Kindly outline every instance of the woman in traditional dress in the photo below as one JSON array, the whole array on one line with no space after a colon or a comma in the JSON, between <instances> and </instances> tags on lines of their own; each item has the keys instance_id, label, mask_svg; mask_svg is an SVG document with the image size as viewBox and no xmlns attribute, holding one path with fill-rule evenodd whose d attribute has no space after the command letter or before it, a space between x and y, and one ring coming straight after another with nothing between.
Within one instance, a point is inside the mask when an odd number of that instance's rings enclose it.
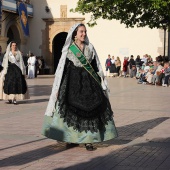
<instances>
[{"instance_id":1,"label":"woman in traditional dress","mask_svg":"<svg viewBox=\"0 0 170 170\"><path fill-rule=\"evenodd\" d=\"M3 70L1 71L0 88L0 99L7 100L11 103L17 104L16 100L21 99L19 100L27 99L29 98L27 85L25 79L25 67L21 53L18 49L17 47L17 43L13 41L7 46L6 52L4 56L2 66L3 66Z\"/></svg>"},{"instance_id":2,"label":"woman in traditional dress","mask_svg":"<svg viewBox=\"0 0 170 170\"><path fill-rule=\"evenodd\" d=\"M127 57L124 57L123 67L124 77L125 79L127 77L128 65L128 61Z\"/></svg>"},{"instance_id":3,"label":"woman in traditional dress","mask_svg":"<svg viewBox=\"0 0 170 170\"><path fill-rule=\"evenodd\" d=\"M116 67L116 71L119 77L120 74L121 66L121 61L119 57L118 56L115 62Z\"/></svg>"},{"instance_id":4,"label":"woman in traditional dress","mask_svg":"<svg viewBox=\"0 0 170 170\"><path fill-rule=\"evenodd\" d=\"M113 55L112 57L111 62L110 74L111 72L112 76L116 76L113 74L116 73L115 59Z\"/></svg>"},{"instance_id":5,"label":"woman in traditional dress","mask_svg":"<svg viewBox=\"0 0 170 170\"><path fill-rule=\"evenodd\" d=\"M35 78L35 74L36 68L35 69L36 65L36 58L33 54L32 52L31 55L28 59L27 64L28 62L28 78Z\"/></svg>"},{"instance_id":6,"label":"woman in traditional dress","mask_svg":"<svg viewBox=\"0 0 170 170\"><path fill-rule=\"evenodd\" d=\"M110 140L118 136L113 119L113 114L108 97L108 89L107 85L98 56L92 44L90 43L86 34L86 27L82 24L76 24L69 30L67 38L65 44L62 50L62 54L55 74L55 78L52 91L45 115L43 125L42 134L49 138L54 139L58 141L63 141L67 143L80 144L85 144L87 150L93 150L95 149L92 143L105 141Z\"/></svg>"}]
</instances>

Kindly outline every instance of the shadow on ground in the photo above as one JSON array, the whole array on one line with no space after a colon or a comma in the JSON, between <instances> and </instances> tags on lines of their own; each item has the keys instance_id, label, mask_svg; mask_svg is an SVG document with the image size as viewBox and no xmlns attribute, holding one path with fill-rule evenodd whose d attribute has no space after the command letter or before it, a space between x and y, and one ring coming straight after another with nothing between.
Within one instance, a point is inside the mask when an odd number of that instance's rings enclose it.
<instances>
[{"instance_id":1,"label":"shadow on ground","mask_svg":"<svg viewBox=\"0 0 170 170\"><path fill-rule=\"evenodd\" d=\"M51 93L52 87L51 85L31 85L27 88L29 89L30 96L42 96L47 95L48 97Z\"/></svg>"},{"instance_id":2,"label":"shadow on ground","mask_svg":"<svg viewBox=\"0 0 170 170\"><path fill-rule=\"evenodd\" d=\"M32 144L36 142L43 141L41 140L46 140L48 138L44 138L36 140L23 143L15 145L9 147L3 148L0 149L0 151L8 149L17 147L29 144L31 143Z\"/></svg>"},{"instance_id":3,"label":"shadow on ground","mask_svg":"<svg viewBox=\"0 0 170 170\"><path fill-rule=\"evenodd\" d=\"M154 156L157 153L154 151L157 151L156 147L146 146L131 146L126 148L114 151L114 152L107 156L98 157L94 159L93 159L89 162L76 165L71 168L75 169L79 169L82 167L87 167L92 165L90 164L94 164L95 166L99 166L99 169L104 168L107 164L107 168L111 168L118 165L119 163L122 167L123 166L127 164L129 165L133 164L133 159L136 160L141 158L142 159L145 153L149 154L151 153L150 157ZM42 148L37 149L22 153L6 158L0 161L0 167L17 166L22 165L38 160L45 158L51 155L54 155L67 149L65 145L57 144L58 145L53 145ZM161 123L170 118L167 117L161 117L163 118L159 118L141 122L136 123L118 128L119 137L116 139L110 140L109 142L105 142L106 144L113 145L122 145L131 141L139 137L144 135L148 130L153 128L157 126ZM162 153L166 152L165 153L164 155L168 155L167 154L166 150L161 150L164 148L159 148L158 151L159 149ZM127 156L128 157L128 163L125 161ZM129 157L133 154L133 158ZM169 154L170 154L170 152L167 150ZM102 164L101 168L100 164Z\"/></svg>"},{"instance_id":4,"label":"shadow on ground","mask_svg":"<svg viewBox=\"0 0 170 170\"><path fill-rule=\"evenodd\" d=\"M158 169L162 170L166 170L170 169L170 143L166 146L163 144L158 147L152 146L150 142L148 142L143 145L143 142L138 145L130 146L110 152L110 154L94 158L87 162L85 162L75 165L68 167L53 169L54 170L61 170L65 169L72 170L78 169L76 170L83 169L89 169L104 170L102 169L111 170L138 170L136 169L143 170L154 170ZM160 140L170 141L170 137L165 139L158 139L157 143L158 142L162 141ZM57 162L56 165L57 167Z\"/></svg>"},{"instance_id":5,"label":"shadow on ground","mask_svg":"<svg viewBox=\"0 0 170 170\"><path fill-rule=\"evenodd\" d=\"M40 76L38 75L36 79L50 79L55 78L55 75L48 75L44 76L46 75Z\"/></svg>"},{"instance_id":6,"label":"shadow on ground","mask_svg":"<svg viewBox=\"0 0 170 170\"><path fill-rule=\"evenodd\" d=\"M152 129L168 119L170 118L168 117L161 117L163 118L158 118L149 120L136 123L120 127L117 128L118 134L119 135L118 138L105 142L103 142L107 144L120 145L125 144L130 142L137 138L142 136L147 133L148 130L151 129Z\"/></svg>"},{"instance_id":7,"label":"shadow on ground","mask_svg":"<svg viewBox=\"0 0 170 170\"><path fill-rule=\"evenodd\" d=\"M29 100L19 101L18 104L25 104L38 103L45 102L49 101L49 98L45 98L47 99L39 99L35 100L37 99L31 100Z\"/></svg>"}]
</instances>

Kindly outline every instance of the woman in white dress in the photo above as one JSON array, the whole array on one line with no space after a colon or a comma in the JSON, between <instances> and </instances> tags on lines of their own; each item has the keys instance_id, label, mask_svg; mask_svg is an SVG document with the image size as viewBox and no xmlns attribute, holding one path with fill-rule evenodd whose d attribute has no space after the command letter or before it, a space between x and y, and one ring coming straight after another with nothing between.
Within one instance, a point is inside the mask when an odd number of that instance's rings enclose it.
<instances>
[{"instance_id":1,"label":"woman in white dress","mask_svg":"<svg viewBox=\"0 0 170 170\"><path fill-rule=\"evenodd\" d=\"M28 64L28 78L35 78L35 69L36 59L35 55L34 57L32 53L27 62Z\"/></svg>"},{"instance_id":2,"label":"woman in white dress","mask_svg":"<svg viewBox=\"0 0 170 170\"><path fill-rule=\"evenodd\" d=\"M17 43L13 41L7 46L6 52L4 56L2 65L3 69L1 72L0 83L0 99L7 100L11 103L17 104L16 100L20 99L21 100L27 99L29 98L27 85L25 79L25 67L21 53L18 49L17 47Z\"/></svg>"}]
</instances>

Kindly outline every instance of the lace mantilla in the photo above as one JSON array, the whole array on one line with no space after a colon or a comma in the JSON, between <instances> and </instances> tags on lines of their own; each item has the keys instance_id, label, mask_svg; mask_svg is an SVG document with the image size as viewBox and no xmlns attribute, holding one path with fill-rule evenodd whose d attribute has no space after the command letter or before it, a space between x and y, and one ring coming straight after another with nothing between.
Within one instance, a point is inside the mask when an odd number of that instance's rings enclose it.
<instances>
[{"instance_id":1,"label":"lace mantilla","mask_svg":"<svg viewBox=\"0 0 170 170\"><path fill-rule=\"evenodd\" d=\"M68 59L73 62L75 66L79 67L83 67L81 63L74 55L71 50L69 50L67 56ZM84 55L85 55L87 60L91 63L91 62L94 57L92 54L92 53L87 45L85 45L84 51Z\"/></svg>"},{"instance_id":2,"label":"lace mantilla","mask_svg":"<svg viewBox=\"0 0 170 170\"><path fill-rule=\"evenodd\" d=\"M107 98L104 94L102 89L90 74L83 68L74 66L72 62L67 60L66 64L67 66L64 71L64 75L62 80L61 85L59 92L58 100L57 104L59 113L61 118L64 118L64 122L66 122L69 127L72 127L76 130L81 131L79 132L86 131L97 132L99 129L104 128L108 121L112 120L113 113L108 99Z\"/></svg>"},{"instance_id":3,"label":"lace mantilla","mask_svg":"<svg viewBox=\"0 0 170 170\"><path fill-rule=\"evenodd\" d=\"M76 24L69 30L68 35L66 39L65 44L62 50L62 54L57 68L56 70L55 77L51 94L48 104L45 114L45 115L49 116L53 116L53 114L55 111L55 105L58 99L57 97L59 90L61 82L61 80L63 76L63 72L65 65L66 58L69 53L69 46L73 43L72 39L72 35L74 31L80 23ZM90 43L89 42L88 38L86 35L85 43L87 44L90 56L92 59L95 58L96 58L96 61L98 69L98 74L101 78L101 84L104 91L105 89L105 93L108 99L108 93L109 91L107 86L107 82L104 76L104 75L101 64L100 63L98 56L92 44ZM75 66L77 63L78 62L75 62ZM88 55L85 54L87 58ZM73 62L74 64L74 59ZM70 60L72 60L71 58ZM90 62L90 59L89 60Z\"/></svg>"}]
</instances>

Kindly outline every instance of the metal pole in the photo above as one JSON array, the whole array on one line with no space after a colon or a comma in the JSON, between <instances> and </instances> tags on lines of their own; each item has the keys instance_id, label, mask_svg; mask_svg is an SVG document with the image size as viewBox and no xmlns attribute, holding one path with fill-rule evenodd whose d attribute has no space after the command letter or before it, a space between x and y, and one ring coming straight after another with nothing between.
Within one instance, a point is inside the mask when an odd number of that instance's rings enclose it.
<instances>
[{"instance_id":1,"label":"metal pole","mask_svg":"<svg viewBox=\"0 0 170 170\"><path fill-rule=\"evenodd\" d=\"M170 62L170 30L168 28L168 58Z\"/></svg>"},{"instance_id":2,"label":"metal pole","mask_svg":"<svg viewBox=\"0 0 170 170\"><path fill-rule=\"evenodd\" d=\"M2 0L0 0L0 34L1 36L2 23Z\"/></svg>"},{"instance_id":3,"label":"metal pole","mask_svg":"<svg viewBox=\"0 0 170 170\"><path fill-rule=\"evenodd\" d=\"M166 45L166 28L164 28L164 56L165 58Z\"/></svg>"}]
</instances>

